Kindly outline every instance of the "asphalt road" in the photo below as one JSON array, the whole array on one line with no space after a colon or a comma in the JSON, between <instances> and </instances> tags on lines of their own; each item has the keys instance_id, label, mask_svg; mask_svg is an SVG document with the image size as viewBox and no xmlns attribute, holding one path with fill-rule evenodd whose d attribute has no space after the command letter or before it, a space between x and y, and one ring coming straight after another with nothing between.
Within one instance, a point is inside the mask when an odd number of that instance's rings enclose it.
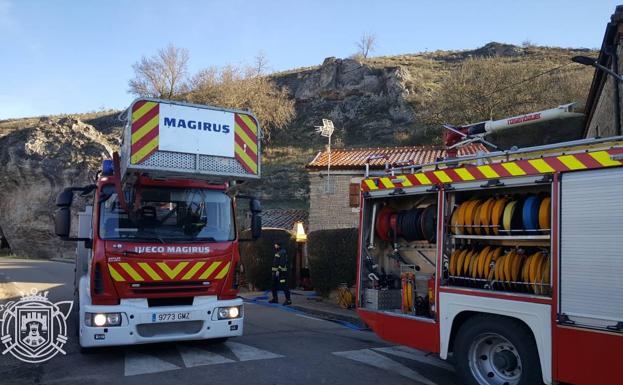
<instances>
[{"instance_id":1,"label":"asphalt road","mask_svg":"<svg viewBox=\"0 0 623 385\"><path fill-rule=\"evenodd\" d=\"M59 354L47 362L40 364L23 363L9 354L0 355L0 384L150 384L311 384L411 384L446 385L455 384L452 366L436 358L415 350L385 343L368 331L355 330L278 306L261 303L247 303L245 311L245 335L220 344L201 341L108 348L85 354L80 353L74 334L73 316L69 323L69 340L65 347L66 355ZM73 264L0 258L0 305L18 297L20 291L27 292L33 287L39 290L49 290L49 298L53 301L73 299Z\"/></svg>"}]
</instances>

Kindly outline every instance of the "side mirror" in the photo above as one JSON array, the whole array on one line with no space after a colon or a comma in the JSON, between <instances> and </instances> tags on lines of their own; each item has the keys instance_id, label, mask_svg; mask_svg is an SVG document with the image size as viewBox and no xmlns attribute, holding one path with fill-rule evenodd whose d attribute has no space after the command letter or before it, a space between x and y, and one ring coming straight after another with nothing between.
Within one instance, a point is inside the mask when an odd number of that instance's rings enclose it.
<instances>
[{"instance_id":1,"label":"side mirror","mask_svg":"<svg viewBox=\"0 0 623 385\"><path fill-rule=\"evenodd\" d=\"M73 188L65 188L57 197L56 202L56 206L61 207L70 207L73 201Z\"/></svg>"},{"instance_id":2,"label":"side mirror","mask_svg":"<svg viewBox=\"0 0 623 385\"><path fill-rule=\"evenodd\" d=\"M260 200L252 196L246 195L236 195L236 200L249 199L248 211L244 210L236 214L237 218L237 222L240 227L239 232L246 228L250 229L251 238L237 238L241 241L251 241L255 240L261 236L262 228L262 222L261 213L262 209ZM250 224L248 223L249 213L250 211ZM246 223L246 225L242 225L242 221ZM241 208L241 205L236 207Z\"/></svg>"},{"instance_id":3,"label":"side mirror","mask_svg":"<svg viewBox=\"0 0 623 385\"><path fill-rule=\"evenodd\" d=\"M55 215L55 234L62 238L68 238L70 234L70 230L71 214L70 210L68 206L63 206L65 207L60 207L57 211Z\"/></svg>"},{"instance_id":4,"label":"side mirror","mask_svg":"<svg viewBox=\"0 0 623 385\"><path fill-rule=\"evenodd\" d=\"M262 229L262 218L260 214L256 212L255 211L252 215L251 220L251 235L253 240L254 240L258 239L261 235Z\"/></svg>"}]
</instances>

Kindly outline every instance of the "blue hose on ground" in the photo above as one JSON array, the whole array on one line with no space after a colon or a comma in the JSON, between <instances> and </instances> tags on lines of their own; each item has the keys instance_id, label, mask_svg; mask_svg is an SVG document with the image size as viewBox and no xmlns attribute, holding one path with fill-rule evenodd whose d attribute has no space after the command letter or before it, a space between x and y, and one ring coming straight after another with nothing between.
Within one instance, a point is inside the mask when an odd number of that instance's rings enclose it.
<instances>
[{"instance_id":1,"label":"blue hose on ground","mask_svg":"<svg viewBox=\"0 0 623 385\"><path fill-rule=\"evenodd\" d=\"M268 307L277 308L280 310L298 314L306 315L306 313L297 309L287 306L283 306L283 305L265 302L264 301L268 300L268 294L271 290L267 290L263 295L250 298L243 298L243 302L253 303L257 305ZM318 318L328 321L336 323L350 329L358 331L369 331L368 327L362 327L352 323L346 321L334 319Z\"/></svg>"},{"instance_id":2,"label":"blue hose on ground","mask_svg":"<svg viewBox=\"0 0 623 385\"><path fill-rule=\"evenodd\" d=\"M291 291L291 295L298 295L307 297L311 298L318 297L318 295L314 292L306 293L302 293ZM268 300L268 296L271 292L271 290L266 290L263 295L251 298L251 300ZM283 290L278 292L283 294Z\"/></svg>"}]
</instances>

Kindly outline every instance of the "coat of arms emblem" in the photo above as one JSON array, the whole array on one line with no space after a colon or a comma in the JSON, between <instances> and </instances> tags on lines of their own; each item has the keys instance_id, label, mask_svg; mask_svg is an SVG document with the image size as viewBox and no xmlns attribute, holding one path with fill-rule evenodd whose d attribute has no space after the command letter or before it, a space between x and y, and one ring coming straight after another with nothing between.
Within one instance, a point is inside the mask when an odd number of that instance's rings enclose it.
<instances>
[{"instance_id":1,"label":"coat of arms emblem","mask_svg":"<svg viewBox=\"0 0 623 385\"><path fill-rule=\"evenodd\" d=\"M4 346L3 355L9 353L23 362L36 363L47 361L59 353L66 354L63 347L67 340L67 320L73 305L73 301L62 301L53 303L47 298L48 291L41 293L33 288L28 295L23 293L21 299L17 301L12 301L0 306L2 312L2 324L0 330L0 341Z\"/></svg>"}]
</instances>

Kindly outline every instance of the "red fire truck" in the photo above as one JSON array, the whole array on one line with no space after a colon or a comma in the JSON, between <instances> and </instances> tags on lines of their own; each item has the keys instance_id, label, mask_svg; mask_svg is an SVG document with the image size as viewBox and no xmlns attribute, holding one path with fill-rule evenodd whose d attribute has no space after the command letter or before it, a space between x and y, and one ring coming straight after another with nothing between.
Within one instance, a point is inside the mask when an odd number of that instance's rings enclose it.
<instances>
[{"instance_id":1,"label":"red fire truck","mask_svg":"<svg viewBox=\"0 0 623 385\"><path fill-rule=\"evenodd\" d=\"M451 358L455 363L460 384L493 384L530 385L543 383L610 384L623 382L617 368L623 358L623 264L620 242L623 234L623 137L591 139L449 159L428 165L402 165L377 176L369 176L362 181L362 203L360 227L357 302L359 316L383 339L438 354L443 359Z\"/></svg>"},{"instance_id":2,"label":"red fire truck","mask_svg":"<svg viewBox=\"0 0 623 385\"><path fill-rule=\"evenodd\" d=\"M138 99L130 105L120 154L113 154L113 160L106 160L95 184L82 187L68 187L57 197L56 232L64 240L77 241L75 285L79 342L82 348L193 339L222 339L243 334L243 302L237 295L238 268L239 264L236 200L249 199L247 218L251 220L251 233L254 238L259 236L261 229L260 204L256 198L234 195L240 182L260 178L260 128L254 116L248 112L150 99ZM75 192L83 196L93 195L92 201L79 216L77 229L70 229L72 203Z\"/></svg>"}]
</instances>

